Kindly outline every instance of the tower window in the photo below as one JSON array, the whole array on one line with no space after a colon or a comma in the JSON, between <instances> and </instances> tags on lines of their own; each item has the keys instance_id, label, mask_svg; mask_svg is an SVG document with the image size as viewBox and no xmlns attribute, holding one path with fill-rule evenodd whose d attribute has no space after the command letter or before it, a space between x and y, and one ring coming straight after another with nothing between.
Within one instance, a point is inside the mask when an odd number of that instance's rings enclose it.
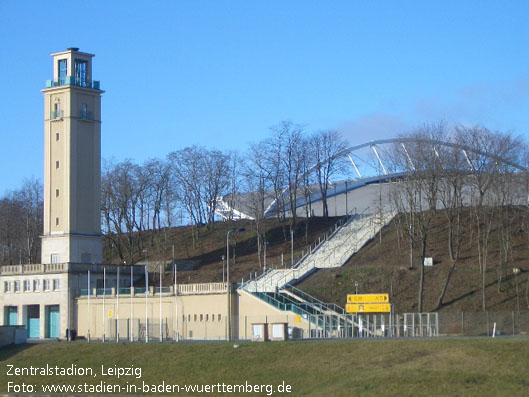
<instances>
[{"instance_id":1,"label":"tower window","mask_svg":"<svg viewBox=\"0 0 529 397\"><path fill-rule=\"evenodd\" d=\"M60 162L58 161L56 161L56 169L59 169L60 167Z\"/></svg>"},{"instance_id":2,"label":"tower window","mask_svg":"<svg viewBox=\"0 0 529 397\"><path fill-rule=\"evenodd\" d=\"M62 110L61 112L60 102L56 102L55 104L54 102L54 108L52 112L51 119L58 119L62 117Z\"/></svg>"},{"instance_id":3,"label":"tower window","mask_svg":"<svg viewBox=\"0 0 529 397\"><path fill-rule=\"evenodd\" d=\"M56 226L59 226L59 217L56 217Z\"/></svg>"},{"instance_id":4,"label":"tower window","mask_svg":"<svg viewBox=\"0 0 529 397\"><path fill-rule=\"evenodd\" d=\"M83 103L81 106L81 118L83 119L87 119L88 117L87 104Z\"/></svg>"},{"instance_id":5,"label":"tower window","mask_svg":"<svg viewBox=\"0 0 529 397\"><path fill-rule=\"evenodd\" d=\"M75 68L74 72L75 76L75 84L82 87L86 87L87 81L87 61L83 60L80 60L76 59L75 62Z\"/></svg>"},{"instance_id":6,"label":"tower window","mask_svg":"<svg viewBox=\"0 0 529 397\"><path fill-rule=\"evenodd\" d=\"M56 133L56 141L59 141L60 139L60 134L58 133Z\"/></svg>"},{"instance_id":7,"label":"tower window","mask_svg":"<svg viewBox=\"0 0 529 397\"><path fill-rule=\"evenodd\" d=\"M56 197L57 199L60 195L60 193L59 189L56 189L55 193L56 191Z\"/></svg>"},{"instance_id":8,"label":"tower window","mask_svg":"<svg viewBox=\"0 0 529 397\"><path fill-rule=\"evenodd\" d=\"M64 85L67 75L67 59L62 59L58 61L58 71L59 85Z\"/></svg>"}]
</instances>

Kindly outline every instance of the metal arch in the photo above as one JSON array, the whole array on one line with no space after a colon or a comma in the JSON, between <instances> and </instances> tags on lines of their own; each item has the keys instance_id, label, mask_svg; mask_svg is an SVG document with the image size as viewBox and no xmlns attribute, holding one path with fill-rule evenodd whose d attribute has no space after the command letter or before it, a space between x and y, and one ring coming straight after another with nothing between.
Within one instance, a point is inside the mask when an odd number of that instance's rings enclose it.
<instances>
[{"instance_id":1,"label":"metal arch","mask_svg":"<svg viewBox=\"0 0 529 397\"><path fill-rule=\"evenodd\" d=\"M480 155L508 165L520 171L529 172L528 168L497 156L494 156L488 153L468 147L468 146L455 143L423 138L402 137L400 138L395 138L369 141L362 144L349 147L333 155L330 159L335 159L347 155L360 179L374 179L369 177L362 177L361 173L350 155L351 153L362 149L368 147L372 148L384 172L384 176L378 175L379 180L386 180L392 177L403 174L402 172L392 173L388 173L383 164L375 148L378 145L382 145L396 143L400 143L403 147L412 168L415 172L415 167L404 144L407 143L422 143L431 144L434 148L436 155L440 158L435 145L453 148L463 151L468 164L473 173L475 169L468 155L468 152ZM264 211L264 215L267 215L275 206L277 202L275 198ZM302 174L302 178L313 172L316 167L323 162L315 164ZM289 189L287 185L282 191L281 196Z\"/></svg>"},{"instance_id":2,"label":"metal arch","mask_svg":"<svg viewBox=\"0 0 529 397\"><path fill-rule=\"evenodd\" d=\"M474 153L497 160L503 163L513 167L521 171L529 171L529 169L518 164L513 163L510 161L497 156L494 156L488 153L479 150L473 149L467 146L454 143L422 138L393 138L391 139L377 140L364 143L364 144L353 146L345 149L332 156L333 159L372 145L379 145L393 143L406 143L410 142L427 143L435 145L450 147ZM308 172L315 168L319 164L315 164Z\"/></svg>"}]
</instances>

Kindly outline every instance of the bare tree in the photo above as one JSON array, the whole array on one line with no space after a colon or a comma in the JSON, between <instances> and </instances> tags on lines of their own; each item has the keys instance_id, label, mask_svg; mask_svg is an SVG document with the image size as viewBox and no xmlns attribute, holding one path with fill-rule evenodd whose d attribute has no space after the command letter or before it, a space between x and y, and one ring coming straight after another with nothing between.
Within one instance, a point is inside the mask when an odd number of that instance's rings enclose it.
<instances>
[{"instance_id":1,"label":"bare tree","mask_svg":"<svg viewBox=\"0 0 529 397\"><path fill-rule=\"evenodd\" d=\"M439 182L440 178L439 165L438 161L432 161L432 156L435 152L428 140L439 140L445 133L445 126L441 123L436 125L425 125L410 136L417 139L408 143L404 146L396 145L393 159L394 167L407 170L406 174L397 185L397 190L393 192L393 201L397 210L404 218L405 230L412 244L418 251L420 259L419 267L420 273L418 287L418 311L423 312L425 270L424 265L428 240L431 230L431 222L436 211L439 197Z\"/></svg>"},{"instance_id":2,"label":"bare tree","mask_svg":"<svg viewBox=\"0 0 529 397\"><path fill-rule=\"evenodd\" d=\"M39 237L43 227L43 187L40 181L33 179L25 179L21 188L15 194L15 198L19 201L24 214L24 233L26 260L29 263L35 263L39 260L38 255L40 244L40 239Z\"/></svg>"},{"instance_id":3,"label":"bare tree","mask_svg":"<svg viewBox=\"0 0 529 397\"><path fill-rule=\"evenodd\" d=\"M311 149L315 162L314 170L321 195L323 210L323 215L326 219L329 216L327 199L330 180L334 175L343 171L345 166L345 159L342 152L347 148L347 143L339 131L333 130L321 130L312 134L310 139L311 143Z\"/></svg>"},{"instance_id":4,"label":"bare tree","mask_svg":"<svg viewBox=\"0 0 529 397\"><path fill-rule=\"evenodd\" d=\"M493 185L501 179L501 164L504 164L503 160L511 161L516 159L521 143L519 139L513 137L509 134L502 134L493 132L483 127L476 126L472 127L461 127L456 128L458 142L472 151L465 152L472 174L470 180L470 194L475 230L477 236L476 243L482 283L482 309L486 311L486 282L490 236L493 222L502 203L497 201L498 196L493 194Z\"/></svg>"}]
</instances>

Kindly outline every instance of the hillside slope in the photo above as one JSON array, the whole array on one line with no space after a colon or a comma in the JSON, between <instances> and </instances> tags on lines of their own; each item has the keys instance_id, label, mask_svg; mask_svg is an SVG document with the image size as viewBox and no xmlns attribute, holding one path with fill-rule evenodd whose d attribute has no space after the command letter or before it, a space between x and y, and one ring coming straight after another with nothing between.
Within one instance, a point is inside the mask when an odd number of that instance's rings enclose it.
<instances>
[{"instance_id":1,"label":"hillside slope","mask_svg":"<svg viewBox=\"0 0 529 397\"><path fill-rule=\"evenodd\" d=\"M358 293L389 293L397 312L412 312L417 311L418 286L420 273L418 251L414 250L414 269L409 269L410 258L409 239L405 236L399 239L394 221L382 230L381 237L374 239L355 255L341 268L321 270L301 283L297 287L326 302L332 302L344 307L347 295L355 292L355 280L358 284ZM513 220L512 255L505 264L501 259L498 236L499 226L493 223L490 235L486 281L486 294L487 310L492 311L517 310L529 310L529 250L519 210ZM476 237L471 233L468 220L460 256L440 310L449 311L482 311L482 279L477 252ZM447 245L447 228L443 213L434 214L432 230L427 248L427 255L434 258L434 267L425 267L424 305L425 311L434 311L451 265ZM522 272L515 277L512 268L519 268Z\"/></svg>"}]
</instances>

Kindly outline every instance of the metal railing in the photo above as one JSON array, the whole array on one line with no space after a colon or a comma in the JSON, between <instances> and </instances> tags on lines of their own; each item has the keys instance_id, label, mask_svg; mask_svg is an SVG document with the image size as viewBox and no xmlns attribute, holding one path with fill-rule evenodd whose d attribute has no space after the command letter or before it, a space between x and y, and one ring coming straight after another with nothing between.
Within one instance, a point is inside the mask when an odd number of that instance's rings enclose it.
<instances>
[{"instance_id":1,"label":"metal railing","mask_svg":"<svg viewBox=\"0 0 529 397\"><path fill-rule=\"evenodd\" d=\"M70 86L68 85L74 86L92 89L100 90L100 81L82 79L76 78L72 76L67 76L63 78L56 81L50 79L46 80L46 88L50 88L64 86Z\"/></svg>"},{"instance_id":2,"label":"metal railing","mask_svg":"<svg viewBox=\"0 0 529 397\"><path fill-rule=\"evenodd\" d=\"M63 118L64 113L63 110L51 110L50 113L50 118L51 120L55 120Z\"/></svg>"}]
</instances>

